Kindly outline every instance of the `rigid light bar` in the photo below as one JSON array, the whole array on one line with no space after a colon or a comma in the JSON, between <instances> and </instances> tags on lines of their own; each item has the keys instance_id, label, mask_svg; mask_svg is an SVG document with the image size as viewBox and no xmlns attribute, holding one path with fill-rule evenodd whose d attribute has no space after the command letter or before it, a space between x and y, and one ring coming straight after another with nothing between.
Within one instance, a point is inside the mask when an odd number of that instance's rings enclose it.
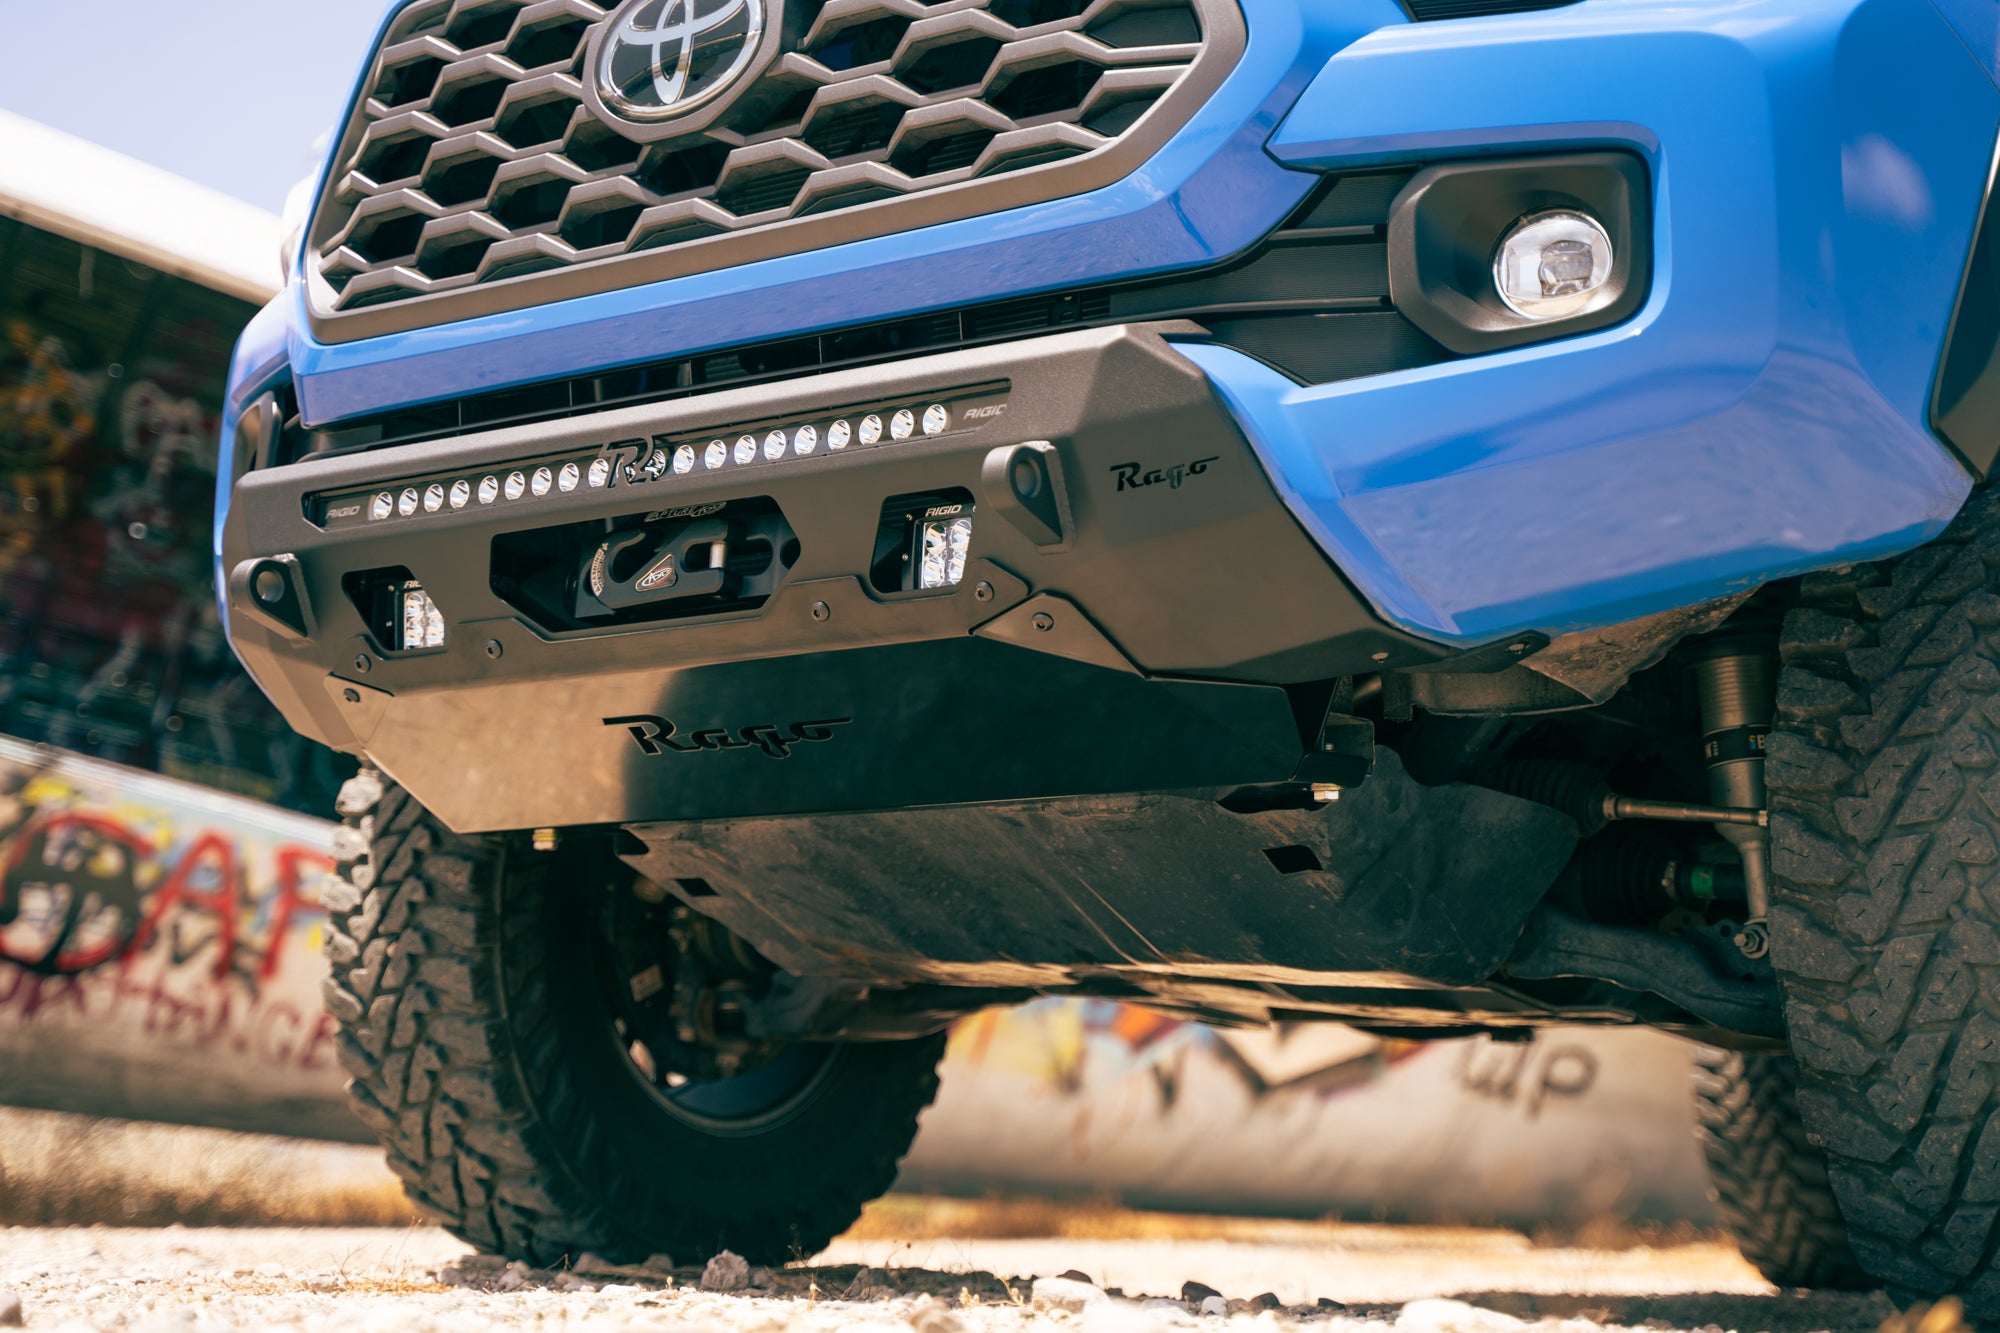
<instances>
[{"instance_id":1,"label":"rigid light bar","mask_svg":"<svg viewBox=\"0 0 2000 1333\"><path fill-rule=\"evenodd\" d=\"M551 500L575 493L647 485L668 478L704 475L889 444L936 438L975 428L999 417L1006 409L1005 389L987 388L939 400L870 406L804 420L748 425L691 436L665 436L613 442L589 453L523 462L486 471L397 482L367 491L313 497L308 510L324 528L367 526Z\"/></svg>"}]
</instances>

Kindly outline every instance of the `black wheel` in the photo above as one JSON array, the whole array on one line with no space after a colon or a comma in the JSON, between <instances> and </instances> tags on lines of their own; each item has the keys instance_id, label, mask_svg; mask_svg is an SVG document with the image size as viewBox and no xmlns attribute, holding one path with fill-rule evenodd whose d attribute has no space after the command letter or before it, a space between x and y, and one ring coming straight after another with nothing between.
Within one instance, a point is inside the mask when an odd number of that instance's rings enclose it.
<instances>
[{"instance_id":1,"label":"black wheel","mask_svg":"<svg viewBox=\"0 0 2000 1333\"><path fill-rule=\"evenodd\" d=\"M1874 1287L1848 1246L1846 1228L1831 1189L1823 1153L1809 1142L1797 1109L1794 1066L1787 1056L1696 1047L1694 1054L1696 1131L1707 1161L1719 1219L1734 1237L1745 1257L1777 1286L1854 1290Z\"/></svg>"},{"instance_id":2,"label":"black wheel","mask_svg":"<svg viewBox=\"0 0 2000 1333\"><path fill-rule=\"evenodd\" d=\"M691 992L677 960L705 950L716 969L756 961L746 948L718 943L670 903L645 900L607 851L586 839L543 853L514 838L455 836L395 785L365 771L342 789L338 876L327 892L331 978L325 987L354 1108L376 1133L412 1199L455 1234L484 1250L549 1266L588 1252L619 1262L665 1253L686 1264L729 1248L756 1262L778 1263L818 1251L888 1187L935 1089L943 1036L891 1043L775 1045L715 1038L716 991Z\"/></svg>"},{"instance_id":3,"label":"black wheel","mask_svg":"<svg viewBox=\"0 0 2000 1333\"><path fill-rule=\"evenodd\" d=\"M1939 540L1895 561L1807 577L1783 626L1777 724L1767 749L1773 847L1772 957L1784 987L1803 1125L1825 1152L1832 1189L1848 1224L1850 1245L1866 1270L1892 1287L1926 1295L1958 1292L1977 1315L2000 1314L1995 1222L2000 1213L2000 1108L1995 1076L2000 1055L2000 613L2000 509L1991 490L1981 490Z\"/></svg>"}]
</instances>

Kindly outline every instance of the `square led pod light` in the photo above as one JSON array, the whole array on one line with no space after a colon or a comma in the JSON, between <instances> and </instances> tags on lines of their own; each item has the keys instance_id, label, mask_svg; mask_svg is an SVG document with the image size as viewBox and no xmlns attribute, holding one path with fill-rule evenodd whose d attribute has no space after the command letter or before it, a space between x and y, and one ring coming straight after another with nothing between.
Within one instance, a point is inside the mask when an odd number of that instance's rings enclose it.
<instances>
[{"instance_id":1,"label":"square led pod light","mask_svg":"<svg viewBox=\"0 0 2000 1333\"><path fill-rule=\"evenodd\" d=\"M963 580L973 526L973 506L966 504L937 505L923 513L916 527L913 557L917 589L934 589L958 586Z\"/></svg>"}]
</instances>

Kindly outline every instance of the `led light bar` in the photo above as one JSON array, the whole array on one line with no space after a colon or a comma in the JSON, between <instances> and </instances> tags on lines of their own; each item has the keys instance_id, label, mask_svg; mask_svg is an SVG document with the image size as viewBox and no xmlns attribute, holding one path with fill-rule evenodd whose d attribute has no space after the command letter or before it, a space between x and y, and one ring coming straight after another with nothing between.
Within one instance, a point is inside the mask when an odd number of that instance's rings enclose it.
<instances>
[{"instance_id":1,"label":"led light bar","mask_svg":"<svg viewBox=\"0 0 2000 1333\"><path fill-rule=\"evenodd\" d=\"M976 428L998 418L1006 409L1005 389L987 388L940 399L870 405L809 419L748 424L691 435L617 441L590 452L511 464L486 471L426 478L384 485L373 490L311 497L307 512L324 528L364 526L539 502L573 494L647 485L677 478L781 464L797 459L944 437Z\"/></svg>"}]
</instances>

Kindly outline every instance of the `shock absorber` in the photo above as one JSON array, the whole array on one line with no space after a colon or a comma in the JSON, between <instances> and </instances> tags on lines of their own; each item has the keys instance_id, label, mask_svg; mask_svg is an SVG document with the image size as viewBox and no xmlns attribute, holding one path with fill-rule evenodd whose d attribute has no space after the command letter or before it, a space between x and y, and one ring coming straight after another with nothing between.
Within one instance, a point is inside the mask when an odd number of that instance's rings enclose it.
<instances>
[{"instance_id":1,"label":"shock absorber","mask_svg":"<svg viewBox=\"0 0 2000 1333\"><path fill-rule=\"evenodd\" d=\"M1732 634L1702 643L1692 655L1691 664L1697 687L1711 803L1719 806L1763 811L1766 803L1765 745L1775 710L1777 656L1767 639ZM1764 823L1716 823L1717 832L1736 847L1742 860L1747 918L1735 941L1746 958L1762 958L1769 950L1768 918L1770 897L1769 834Z\"/></svg>"}]
</instances>

